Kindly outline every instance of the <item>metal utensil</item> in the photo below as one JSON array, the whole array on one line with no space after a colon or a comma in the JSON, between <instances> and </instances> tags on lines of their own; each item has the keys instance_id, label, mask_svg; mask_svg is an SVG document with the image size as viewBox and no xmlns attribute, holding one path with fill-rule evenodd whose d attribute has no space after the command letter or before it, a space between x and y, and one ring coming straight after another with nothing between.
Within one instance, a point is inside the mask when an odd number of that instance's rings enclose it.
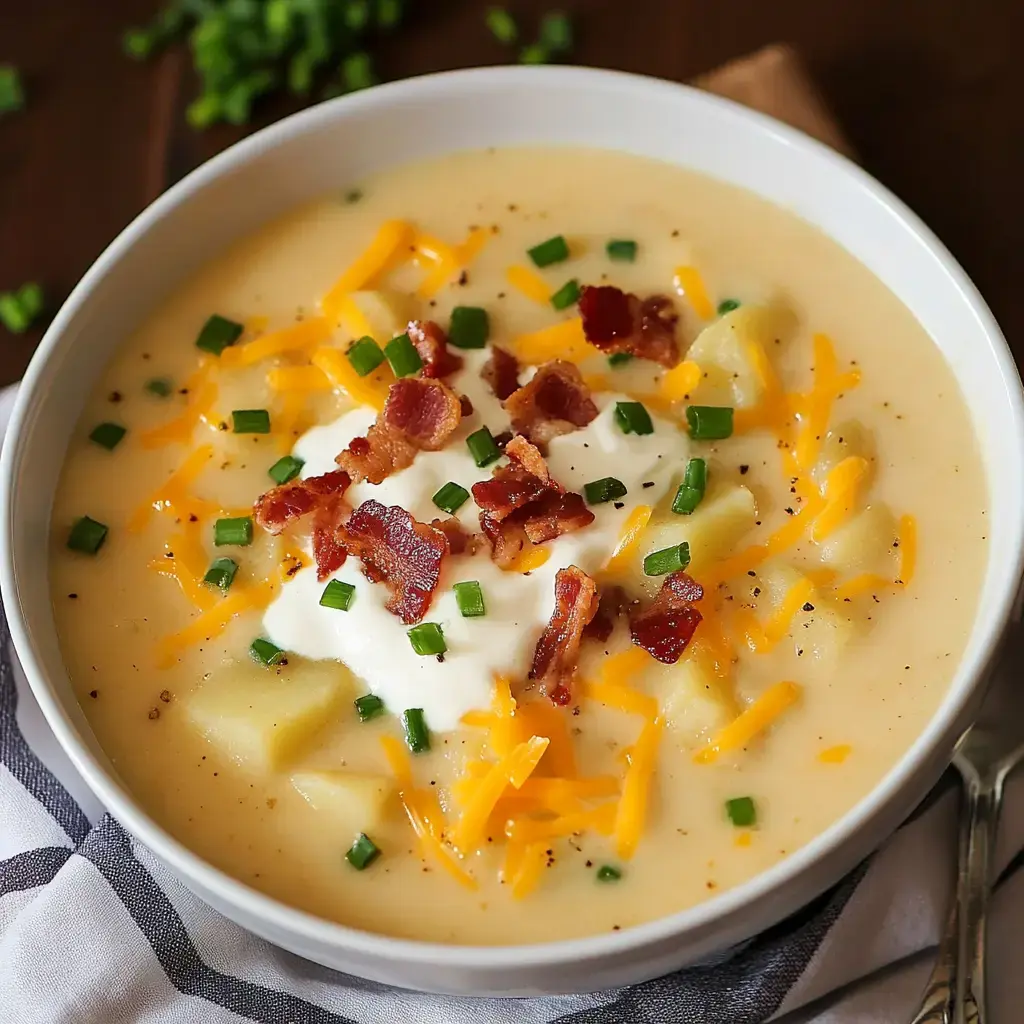
<instances>
[{"instance_id":1,"label":"metal utensil","mask_svg":"<svg viewBox=\"0 0 1024 1024\"><path fill-rule=\"evenodd\" d=\"M960 818L957 889L953 908L940 944L937 962L925 991L921 1007L911 1024L986 1024L985 987L985 933L987 906L991 889L991 864L1006 777L1024 758L1024 687L1008 672L998 673L978 721L960 738L952 760L964 780L964 803Z\"/></svg>"}]
</instances>

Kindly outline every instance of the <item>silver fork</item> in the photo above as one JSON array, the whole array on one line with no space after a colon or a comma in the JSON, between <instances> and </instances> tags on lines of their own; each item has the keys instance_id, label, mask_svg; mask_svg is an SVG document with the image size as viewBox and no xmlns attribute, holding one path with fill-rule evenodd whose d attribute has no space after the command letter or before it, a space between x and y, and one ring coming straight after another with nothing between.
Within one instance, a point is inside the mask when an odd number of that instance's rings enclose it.
<instances>
[{"instance_id":1,"label":"silver fork","mask_svg":"<svg viewBox=\"0 0 1024 1024\"><path fill-rule=\"evenodd\" d=\"M1003 794L1004 781L1024 757L1024 690L1012 672L999 672L977 722L960 738L952 760L963 778L965 803L960 816L957 888L955 900L939 948L938 957L919 1010L910 1024L987 1024L985 997L985 938L986 916L991 886L991 864Z\"/></svg>"}]
</instances>

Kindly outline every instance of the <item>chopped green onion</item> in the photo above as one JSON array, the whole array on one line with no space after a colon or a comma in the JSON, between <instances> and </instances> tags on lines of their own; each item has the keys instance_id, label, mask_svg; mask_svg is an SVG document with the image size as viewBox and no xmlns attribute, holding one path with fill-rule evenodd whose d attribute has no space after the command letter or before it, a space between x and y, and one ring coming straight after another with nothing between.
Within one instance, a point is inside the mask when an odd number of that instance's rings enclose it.
<instances>
[{"instance_id":1,"label":"chopped green onion","mask_svg":"<svg viewBox=\"0 0 1024 1024\"><path fill-rule=\"evenodd\" d=\"M396 27L402 16L402 0L376 0L376 21L378 28L389 29Z\"/></svg>"},{"instance_id":2,"label":"chopped green onion","mask_svg":"<svg viewBox=\"0 0 1024 1024\"><path fill-rule=\"evenodd\" d=\"M633 354L628 352L617 352L609 356L607 360L609 367L616 368L626 364L633 360Z\"/></svg>"},{"instance_id":3,"label":"chopped green onion","mask_svg":"<svg viewBox=\"0 0 1024 1024\"><path fill-rule=\"evenodd\" d=\"M454 346L461 349L477 349L484 348L489 336L489 316L487 310L479 307L458 306L453 309L450 320L448 335L448 341Z\"/></svg>"},{"instance_id":4,"label":"chopped green onion","mask_svg":"<svg viewBox=\"0 0 1024 1024\"><path fill-rule=\"evenodd\" d=\"M578 281L575 278L567 282L552 295L550 299L551 306L557 310L563 310L579 301L580 289Z\"/></svg>"},{"instance_id":5,"label":"chopped green onion","mask_svg":"<svg viewBox=\"0 0 1024 1024\"><path fill-rule=\"evenodd\" d=\"M12 334L20 334L25 332L42 311L44 304L43 288L36 282L30 282L20 287L17 291L0 294L0 320Z\"/></svg>"},{"instance_id":6,"label":"chopped green onion","mask_svg":"<svg viewBox=\"0 0 1024 1024\"><path fill-rule=\"evenodd\" d=\"M402 334L392 339L384 348L384 354L397 378L406 377L419 371L422 367L422 360L408 334Z\"/></svg>"},{"instance_id":7,"label":"chopped green onion","mask_svg":"<svg viewBox=\"0 0 1024 1024\"><path fill-rule=\"evenodd\" d=\"M540 42L551 51L555 53L566 53L572 48L573 42L571 21L565 13L558 11L553 11L544 15L541 20L539 31Z\"/></svg>"},{"instance_id":8,"label":"chopped green onion","mask_svg":"<svg viewBox=\"0 0 1024 1024\"><path fill-rule=\"evenodd\" d=\"M505 45L511 45L515 43L518 37L518 29L515 21L510 13L503 8L492 7L488 9L485 15L485 22L487 27L499 42Z\"/></svg>"},{"instance_id":9,"label":"chopped green onion","mask_svg":"<svg viewBox=\"0 0 1024 1024\"><path fill-rule=\"evenodd\" d=\"M95 555L103 544L109 531L107 526L84 515L74 523L70 531L67 541L67 547L72 550L91 555Z\"/></svg>"},{"instance_id":10,"label":"chopped green onion","mask_svg":"<svg viewBox=\"0 0 1024 1024\"><path fill-rule=\"evenodd\" d=\"M638 402L617 402L614 411L615 420L624 434L648 435L654 433L654 427L649 414L644 406Z\"/></svg>"},{"instance_id":11,"label":"chopped green onion","mask_svg":"<svg viewBox=\"0 0 1024 1024\"><path fill-rule=\"evenodd\" d=\"M328 583L323 591L319 600L319 606L336 610L347 611L350 607L355 594L355 588L352 584L337 580L333 580Z\"/></svg>"},{"instance_id":12,"label":"chopped green onion","mask_svg":"<svg viewBox=\"0 0 1024 1024\"><path fill-rule=\"evenodd\" d=\"M717 310L718 315L722 316L739 308L741 304L739 300L733 299L726 299L719 303Z\"/></svg>"},{"instance_id":13,"label":"chopped green onion","mask_svg":"<svg viewBox=\"0 0 1024 1024\"><path fill-rule=\"evenodd\" d=\"M286 484L298 476L304 465L304 460L292 455L286 455L276 462L268 469L268 474L275 483L279 485Z\"/></svg>"},{"instance_id":14,"label":"chopped green onion","mask_svg":"<svg viewBox=\"0 0 1024 1024\"><path fill-rule=\"evenodd\" d=\"M634 262L636 258L638 247L637 242L633 240L617 239L612 239L606 245L606 252L609 258L614 261L629 262Z\"/></svg>"},{"instance_id":15,"label":"chopped green onion","mask_svg":"<svg viewBox=\"0 0 1024 1024\"><path fill-rule=\"evenodd\" d=\"M597 881L602 882L612 882L620 880L622 876L622 870L608 864L600 866L596 874Z\"/></svg>"},{"instance_id":16,"label":"chopped green onion","mask_svg":"<svg viewBox=\"0 0 1024 1024\"><path fill-rule=\"evenodd\" d=\"M12 65L0 65L0 114L16 111L23 108L25 100L23 87L18 69Z\"/></svg>"},{"instance_id":17,"label":"chopped green onion","mask_svg":"<svg viewBox=\"0 0 1024 1024\"><path fill-rule=\"evenodd\" d=\"M606 477L584 484L584 495L587 503L591 505L603 503L621 498L627 494L627 489L621 481L613 477Z\"/></svg>"},{"instance_id":18,"label":"chopped green onion","mask_svg":"<svg viewBox=\"0 0 1024 1024\"><path fill-rule=\"evenodd\" d=\"M469 492L459 484L450 481L445 484L432 496L432 500L436 507L450 514L454 514L469 498Z\"/></svg>"},{"instance_id":19,"label":"chopped green onion","mask_svg":"<svg viewBox=\"0 0 1024 1024\"><path fill-rule=\"evenodd\" d=\"M755 805L751 797L746 796L727 800L725 805L727 814L733 825L737 827L750 827L756 823L756 810Z\"/></svg>"},{"instance_id":20,"label":"chopped green onion","mask_svg":"<svg viewBox=\"0 0 1024 1024\"><path fill-rule=\"evenodd\" d=\"M212 562L203 579L204 583L226 592L230 588L239 566L233 559L225 557L219 557Z\"/></svg>"},{"instance_id":21,"label":"chopped green onion","mask_svg":"<svg viewBox=\"0 0 1024 1024\"><path fill-rule=\"evenodd\" d=\"M456 583L453 587L456 597L456 602L462 617L481 617L487 614L481 587L479 581L473 580Z\"/></svg>"},{"instance_id":22,"label":"chopped green onion","mask_svg":"<svg viewBox=\"0 0 1024 1024\"><path fill-rule=\"evenodd\" d=\"M694 440L718 440L730 437L733 432L733 409L729 407L707 406L687 406L686 415L690 436Z\"/></svg>"},{"instance_id":23,"label":"chopped green onion","mask_svg":"<svg viewBox=\"0 0 1024 1024\"><path fill-rule=\"evenodd\" d=\"M651 577L656 577L679 571L685 570L690 562L689 543L684 541L674 546L650 553L644 558L643 567L644 574Z\"/></svg>"},{"instance_id":24,"label":"chopped green onion","mask_svg":"<svg viewBox=\"0 0 1024 1024\"><path fill-rule=\"evenodd\" d=\"M567 260L570 254L566 239L561 235L557 235L543 242L528 250L529 257L536 266L541 268Z\"/></svg>"},{"instance_id":25,"label":"chopped green onion","mask_svg":"<svg viewBox=\"0 0 1024 1024\"><path fill-rule=\"evenodd\" d=\"M383 714L386 710L384 702L380 697L373 694L367 694L355 699L354 704L360 721L365 723Z\"/></svg>"},{"instance_id":26,"label":"chopped green onion","mask_svg":"<svg viewBox=\"0 0 1024 1024\"><path fill-rule=\"evenodd\" d=\"M17 297L23 311L32 321L42 312L44 304L44 293L41 285L36 282L30 282L21 286L17 293Z\"/></svg>"},{"instance_id":27,"label":"chopped green onion","mask_svg":"<svg viewBox=\"0 0 1024 1024\"><path fill-rule=\"evenodd\" d=\"M359 32L368 26L370 19L370 10L368 0L350 0L344 10L345 26L354 32Z\"/></svg>"},{"instance_id":28,"label":"chopped green onion","mask_svg":"<svg viewBox=\"0 0 1024 1024\"><path fill-rule=\"evenodd\" d=\"M263 638L255 638L250 645L250 655L257 661L266 666L274 666L284 660L285 652L270 641Z\"/></svg>"},{"instance_id":29,"label":"chopped green onion","mask_svg":"<svg viewBox=\"0 0 1024 1024\"><path fill-rule=\"evenodd\" d=\"M232 429L235 434L269 434L271 428L269 411L264 409L232 411Z\"/></svg>"},{"instance_id":30,"label":"chopped green onion","mask_svg":"<svg viewBox=\"0 0 1024 1024\"><path fill-rule=\"evenodd\" d=\"M519 63L526 65L539 65L548 63L550 59L550 50L540 42L526 45L520 52L519 57Z\"/></svg>"},{"instance_id":31,"label":"chopped green onion","mask_svg":"<svg viewBox=\"0 0 1024 1024\"><path fill-rule=\"evenodd\" d=\"M352 343L346 354L353 368L360 377L365 377L379 366L385 360L385 355L375 340L369 336L365 336Z\"/></svg>"},{"instance_id":32,"label":"chopped green onion","mask_svg":"<svg viewBox=\"0 0 1024 1024\"><path fill-rule=\"evenodd\" d=\"M434 622L425 622L411 627L406 633L415 652L421 656L429 656L442 654L448 651L441 626Z\"/></svg>"},{"instance_id":33,"label":"chopped green onion","mask_svg":"<svg viewBox=\"0 0 1024 1024\"><path fill-rule=\"evenodd\" d=\"M218 518L214 525L214 540L215 546L247 546L252 543L253 535L253 517Z\"/></svg>"},{"instance_id":34,"label":"chopped green onion","mask_svg":"<svg viewBox=\"0 0 1024 1024\"><path fill-rule=\"evenodd\" d=\"M146 382L145 387L146 391L158 397L165 398L170 396L173 390L173 383L167 378L153 378Z\"/></svg>"},{"instance_id":35,"label":"chopped green onion","mask_svg":"<svg viewBox=\"0 0 1024 1024\"><path fill-rule=\"evenodd\" d=\"M218 356L227 348L235 344L244 331L244 326L217 314L213 314L207 320L196 339L195 346L202 350Z\"/></svg>"},{"instance_id":36,"label":"chopped green onion","mask_svg":"<svg viewBox=\"0 0 1024 1024\"><path fill-rule=\"evenodd\" d=\"M370 55L365 52L357 52L344 58L341 70L342 80L347 92L353 92L368 88L375 84L377 80L374 72Z\"/></svg>"},{"instance_id":37,"label":"chopped green onion","mask_svg":"<svg viewBox=\"0 0 1024 1024\"><path fill-rule=\"evenodd\" d=\"M684 478L677 491L671 507L674 514L688 515L693 513L703 498L706 490L707 472L707 466L705 460L700 458L694 458L689 460L685 471Z\"/></svg>"},{"instance_id":38,"label":"chopped green onion","mask_svg":"<svg viewBox=\"0 0 1024 1024\"><path fill-rule=\"evenodd\" d=\"M358 871L363 871L375 860L380 856L381 851L365 833L360 833L355 840L345 855L346 860Z\"/></svg>"},{"instance_id":39,"label":"chopped green onion","mask_svg":"<svg viewBox=\"0 0 1024 1024\"><path fill-rule=\"evenodd\" d=\"M500 457L501 453L489 429L485 426L466 437L466 442L476 465L481 468L485 467Z\"/></svg>"},{"instance_id":40,"label":"chopped green onion","mask_svg":"<svg viewBox=\"0 0 1024 1024\"><path fill-rule=\"evenodd\" d=\"M407 746L414 753L428 752L430 748L430 734L425 722L423 709L412 708L404 711L402 716Z\"/></svg>"},{"instance_id":41,"label":"chopped green onion","mask_svg":"<svg viewBox=\"0 0 1024 1024\"><path fill-rule=\"evenodd\" d=\"M97 425L89 435L90 440L109 451L115 449L127 433L126 427L108 421Z\"/></svg>"}]
</instances>

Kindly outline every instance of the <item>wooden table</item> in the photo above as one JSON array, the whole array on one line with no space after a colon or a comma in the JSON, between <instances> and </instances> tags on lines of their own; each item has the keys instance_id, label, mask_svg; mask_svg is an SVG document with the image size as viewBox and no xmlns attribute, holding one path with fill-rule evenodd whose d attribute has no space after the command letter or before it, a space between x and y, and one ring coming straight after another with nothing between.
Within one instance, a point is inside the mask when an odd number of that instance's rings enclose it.
<instances>
[{"instance_id":1,"label":"wooden table","mask_svg":"<svg viewBox=\"0 0 1024 1024\"><path fill-rule=\"evenodd\" d=\"M867 167L918 211L958 256L986 296L1020 357L1024 358L1024 302L1013 299L1024 274L1024 134L1020 129L1019 41L1024 31L1024 5L1015 0L773 0L562 0L561 6L578 14L577 62L684 80L773 41L790 41L800 50ZM120 54L122 29L144 21L159 4L153 0L35 0L0 4L0 63L13 62L23 70L31 97L26 112L0 120L0 290L39 279L53 300L61 300L108 242L166 186L242 134L226 127L198 134L185 126L182 114L194 87L185 55L171 52L148 66L132 63ZM416 0L419 10L406 29L379 49L378 67L386 78L509 59L483 26L484 0ZM0 384L19 378L39 338L39 331L12 338L0 326ZM556 0L507 0L526 23L554 5ZM260 108L257 128L292 109L282 100Z\"/></svg>"}]
</instances>

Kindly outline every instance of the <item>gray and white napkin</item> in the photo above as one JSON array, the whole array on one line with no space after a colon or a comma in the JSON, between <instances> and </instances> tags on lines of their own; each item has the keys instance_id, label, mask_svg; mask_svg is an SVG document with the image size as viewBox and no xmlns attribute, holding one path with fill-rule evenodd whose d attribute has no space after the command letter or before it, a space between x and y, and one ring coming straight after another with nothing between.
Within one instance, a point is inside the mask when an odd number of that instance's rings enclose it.
<instances>
[{"instance_id":1,"label":"gray and white napkin","mask_svg":"<svg viewBox=\"0 0 1024 1024\"><path fill-rule=\"evenodd\" d=\"M758 1024L767 1020L821 1024L907 1024L925 984L953 890L959 789L952 773L947 774L912 820L841 884L795 916L716 961L637 986L586 995L518 1000L439 997L393 989L322 968L256 938L213 911L188 891L96 802L56 744L25 682L0 610L0 1023L5 1024L289 1024L482 1024ZM1024 786L1011 781L995 863L1001 879L995 893L989 932L990 1024L1018 1024L1024 1011ZM0 428L6 424L14 394L0 392Z\"/></svg>"}]
</instances>

